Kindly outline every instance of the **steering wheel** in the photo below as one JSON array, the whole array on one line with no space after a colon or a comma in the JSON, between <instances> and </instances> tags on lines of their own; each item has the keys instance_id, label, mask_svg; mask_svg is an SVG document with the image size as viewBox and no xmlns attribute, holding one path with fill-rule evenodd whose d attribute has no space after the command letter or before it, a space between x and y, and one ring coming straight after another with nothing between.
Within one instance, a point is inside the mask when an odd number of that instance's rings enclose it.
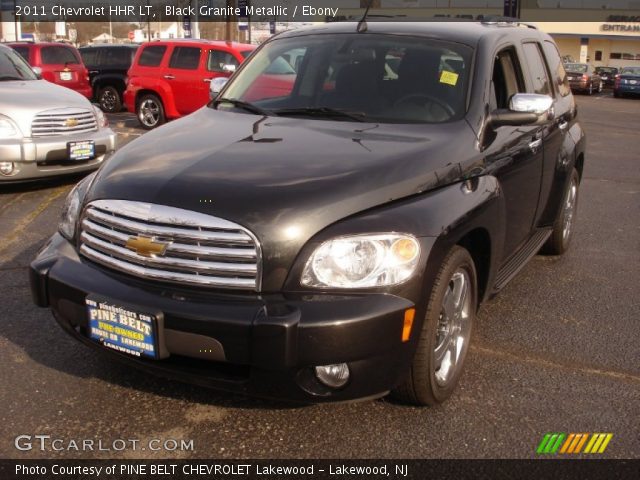
<instances>
[{"instance_id":1,"label":"steering wheel","mask_svg":"<svg viewBox=\"0 0 640 480\"><path fill-rule=\"evenodd\" d=\"M426 110L430 112L431 108L427 106L428 104L435 105L445 112L449 117L453 117L456 113L452 107L447 103L433 96L423 93L411 93L413 94L408 94L400 98L394 102L394 108L405 104L418 105L423 106Z\"/></svg>"}]
</instances>

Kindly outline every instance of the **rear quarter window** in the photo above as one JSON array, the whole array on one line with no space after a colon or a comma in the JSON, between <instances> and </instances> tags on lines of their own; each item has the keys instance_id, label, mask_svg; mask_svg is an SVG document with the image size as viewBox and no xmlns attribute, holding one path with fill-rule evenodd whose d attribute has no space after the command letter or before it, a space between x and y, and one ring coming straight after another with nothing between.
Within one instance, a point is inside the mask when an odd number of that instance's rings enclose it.
<instances>
[{"instance_id":1,"label":"rear quarter window","mask_svg":"<svg viewBox=\"0 0 640 480\"><path fill-rule=\"evenodd\" d=\"M80 63L73 51L69 48L61 46L50 46L41 48L41 60L43 64L48 65L76 64Z\"/></svg>"},{"instance_id":2,"label":"rear quarter window","mask_svg":"<svg viewBox=\"0 0 640 480\"><path fill-rule=\"evenodd\" d=\"M144 48L142 52L138 61L138 65L146 67L155 67L159 66L166 51L167 47L165 46L149 46Z\"/></svg>"}]
</instances>

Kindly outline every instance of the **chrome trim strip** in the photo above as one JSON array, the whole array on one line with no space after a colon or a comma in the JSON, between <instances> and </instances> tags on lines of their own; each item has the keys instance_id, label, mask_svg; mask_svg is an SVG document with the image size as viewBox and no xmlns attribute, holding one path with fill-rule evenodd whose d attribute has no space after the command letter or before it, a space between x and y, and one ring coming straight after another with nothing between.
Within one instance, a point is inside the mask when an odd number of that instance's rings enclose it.
<instances>
[{"instance_id":1,"label":"chrome trim strip","mask_svg":"<svg viewBox=\"0 0 640 480\"><path fill-rule=\"evenodd\" d=\"M87 257L97 262L127 274L132 274L139 277L155 279L161 281L168 281L185 284L241 288L255 288L256 284L255 279L246 279L192 275L173 272L168 272L140 266L118 260L100 253L82 245L80 249L81 253Z\"/></svg>"},{"instance_id":2,"label":"chrome trim strip","mask_svg":"<svg viewBox=\"0 0 640 480\"><path fill-rule=\"evenodd\" d=\"M99 239L84 232L80 236L84 244L89 246L104 253L113 255L123 260L129 260L134 263L140 264L150 267L165 267L188 270L207 273L212 272L218 273L255 274L257 269L255 264L213 262L166 257L146 257L139 255L133 251Z\"/></svg>"},{"instance_id":3,"label":"chrome trim strip","mask_svg":"<svg viewBox=\"0 0 640 480\"><path fill-rule=\"evenodd\" d=\"M240 259L255 260L257 256L255 248L242 248L201 246L177 243L173 242L167 248L166 256L173 252L193 255L197 257L212 257L234 259ZM119 243L118 245L124 246L131 236L105 227L99 224L94 222L88 218L84 218L82 222L83 231L88 232L97 237L106 240Z\"/></svg>"},{"instance_id":4,"label":"chrome trim strip","mask_svg":"<svg viewBox=\"0 0 640 480\"><path fill-rule=\"evenodd\" d=\"M206 231L192 230L176 227L168 227L157 225L150 225L101 212L94 209L87 209L86 214L89 218L98 222L103 222L129 231L135 234L142 234L150 236L168 237L180 239L186 239L206 241L215 241L245 243L251 243L251 237L244 233L210 232Z\"/></svg>"},{"instance_id":5,"label":"chrome trim strip","mask_svg":"<svg viewBox=\"0 0 640 480\"><path fill-rule=\"evenodd\" d=\"M108 267L143 278L194 285L260 290L262 277L262 262L261 245L253 233L241 225L209 215L168 206L125 200L97 200L86 206L81 219L80 253L89 259ZM146 235L161 241L169 241L165 256L146 257L124 247L131 236Z\"/></svg>"}]
</instances>

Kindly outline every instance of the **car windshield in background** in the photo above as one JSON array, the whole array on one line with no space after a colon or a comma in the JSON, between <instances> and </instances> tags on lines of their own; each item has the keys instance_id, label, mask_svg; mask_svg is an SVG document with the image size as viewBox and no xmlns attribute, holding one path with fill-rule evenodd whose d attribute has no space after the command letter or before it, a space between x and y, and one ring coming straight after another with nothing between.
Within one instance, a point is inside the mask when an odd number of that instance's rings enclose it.
<instances>
[{"instance_id":1,"label":"car windshield in background","mask_svg":"<svg viewBox=\"0 0 640 480\"><path fill-rule=\"evenodd\" d=\"M465 114L466 96L472 48L457 44L416 37L404 37L370 34L340 34L336 35L312 35L281 39L266 44L234 78L224 92L224 98L253 105L274 115L295 116L350 121L367 121L383 123L440 123L460 119ZM213 103L218 108L227 110L239 107L236 103L222 101Z\"/></svg>"},{"instance_id":2,"label":"car windshield in background","mask_svg":"<svg viewBox=\"0 0 640 480\"><path fill-rule=\"evenodd\" d=\"M620 74L635 75L640 75L640 67L626 67L621 70Z\"/></svg>"},{"instance_id":3,"label":"car windshield in background","mask_svg":"<svg viewBox=\"0 0 640 480\"><path fill-rule=\"evenodd\" d=\"M0 81L25 80L34 80L37 78L30 67L19 54L11 49L2 48L0 51Z\"/></svg>"},{"instance_id":4,"label":"car windshield in background","mask_svg":"<svg viewBox=\"0 0 640 480\"><path fill-rule=\"evenodd\" d=\"M589 67L585 64L575 63L569 63L565 64L565 71L582 73L586 73L588 68Z\"/></svg>"}]
</instances>

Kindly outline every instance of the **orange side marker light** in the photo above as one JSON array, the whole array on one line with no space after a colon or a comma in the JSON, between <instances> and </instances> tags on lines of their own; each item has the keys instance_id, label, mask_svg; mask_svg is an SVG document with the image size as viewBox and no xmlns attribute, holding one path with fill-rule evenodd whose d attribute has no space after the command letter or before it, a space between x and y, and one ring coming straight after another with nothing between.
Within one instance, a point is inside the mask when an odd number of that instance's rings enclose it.
<instances>
[{"instance_id":1,"label":"orange side marker light","mask_svg":"<svg viewBox=\"0 0 640 480\"><path fill-rule=\"evenodd\" d=\"M404 316L404 320L402 334L402 342L408 342L410 338L412 328L415 315L415 308L410 308L405 311Z\"/></svg>"}]
</instances>

